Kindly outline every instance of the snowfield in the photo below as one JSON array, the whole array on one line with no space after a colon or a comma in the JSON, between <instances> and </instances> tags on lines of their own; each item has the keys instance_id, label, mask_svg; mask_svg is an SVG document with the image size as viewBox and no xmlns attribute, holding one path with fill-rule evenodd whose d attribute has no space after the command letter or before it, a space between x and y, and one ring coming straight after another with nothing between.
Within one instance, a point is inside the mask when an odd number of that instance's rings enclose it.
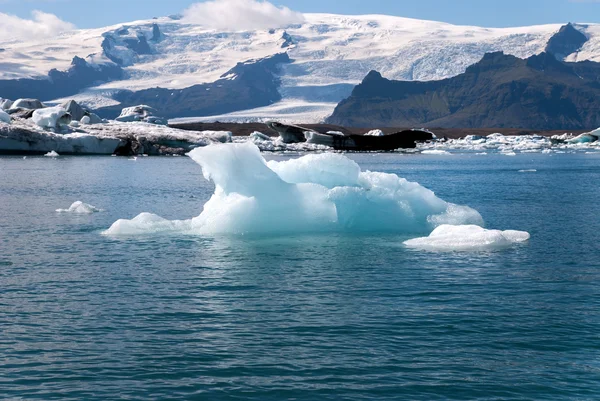
<instances>
[{"instance_id":1,"label":"snowfield","mask_svg":"<svg viewBox=\"0 0 600 401\"><path fill-rule=\"evenodd\" d=\"M103 28L71 31L52 37L31 38L26 41L0 40L0 46L3 50L0 65L0 79L10 79L45 76L51 68L66 70L74 56L88 57L89 62L103 63L102 43L106 35L116 38L113 55L123 61L128 78L89 88L73 98L91 108L115 104L110 95L120 89L138 90L156 87L179 89L201 83L212 82L241 61L260 58L287 51L293 62L282 67L281 102L265 108L217 117L222 121L229 118L236 121L254 121L269 118L281 118L290 122L317 122L330 113L334 105L349 94L353 87L371 70L379 70L386 79L429 80L447 78L461 73L488 52L500 50L519 57L528 57L543 51L549 38L561 28L559 24L514 28L484 28L380 15L349 16L326 14L304 14L305 22L285 28L236 32L215 30L167 17L126 23ZM581 51L568 57L569 61L600 60L600 24L577 24L577 28L590 38ZM161 31L161 40L148 42L152 54L137 54L123 45L124 40L141 35L150 40L155 23Z\"/></svg>"}]
</instances>

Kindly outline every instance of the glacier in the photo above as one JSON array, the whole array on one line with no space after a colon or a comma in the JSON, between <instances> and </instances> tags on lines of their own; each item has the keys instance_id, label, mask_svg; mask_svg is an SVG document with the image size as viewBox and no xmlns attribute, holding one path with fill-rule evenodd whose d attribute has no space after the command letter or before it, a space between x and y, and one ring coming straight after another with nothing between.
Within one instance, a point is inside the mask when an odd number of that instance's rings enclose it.
<instances>
[{"instance_id":1,"label":"glacier","mask_svg":"<svg viewBox=\"0 0 600 401\"><path fill-rule=\"evenodd\" d=\"M274 29L239 30L235 28L215 30L172 17L135 21L102 28L78 30L56 36L30 38L26 41L0 39L5 68L0 71L0 79L36 78L45 77L50 69L67 70L75 56L82 57L91 53L90 64L101 57L105 40L112 40L112 50L121 61L128 78L91 87L76 96L76 100L91 108L115 104L112 95L118 90L138 90L159 87L176 90L202 83L213 82L241 61L262 58L286 51L294 62L282 67L280 90L283 100L263 109L232 113L231 119L242 121L282 118L287 122L317 122L331 113L338 102L348 96L353 87L371 70L377 70L389 79L418 80L444 79L462 73L470 65L478 61L486 52L499 51L525 58L543 51L549 39L562 27L558 24L509 28L486 28L382 15L304 14L304 22ZM568 61L600 60L600 24L576 24L576 28L590 38L579 51L567 56ZM145 48L136 52L126 46L128 40L138 40ZM154 40L154 26L160 28L160 38ZM212 118L226 121L228 114ZM59 103L64 99L54 99Z\"/></svg>"},{"instance_id":2,"label":"glacier","mask_svg":"<svg viewBox=\"0 0 600 401\"><path fill-rule=\"evenodd\" d=\"M472 208L449 203L439 198L431 191L414 182L410 182L394 174L364 171L352 160L340 154L315 154L280 162L266 162L257 146L249 142L238 144L217 144L192 150L188 155L202 167L203 176L215 184L214 194L204 205L200 215L191 219L170 221L150 213L143 213L131 220L120 219L103 233L107 235L124 235L172 232L203 234L278 234L352 232L384 232L408 234L428 233L440 224L469 224L484 225L480 214Z\"/></svg>"}]
</instances>

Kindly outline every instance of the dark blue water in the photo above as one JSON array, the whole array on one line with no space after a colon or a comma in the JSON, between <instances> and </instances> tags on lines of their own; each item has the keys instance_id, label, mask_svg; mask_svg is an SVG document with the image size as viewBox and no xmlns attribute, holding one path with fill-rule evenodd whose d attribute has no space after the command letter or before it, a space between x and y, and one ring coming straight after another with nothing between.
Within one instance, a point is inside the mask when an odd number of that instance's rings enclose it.
<instances>
[{"instance_id":1,"label":"dark blue water","mask_svg":"<svg viewBox=\"0 0 600 401\"><path fill-rule=\"evenodd\" d=\"M147 211L172 219L196 216L214 189L202 178L200 167L187 158L142 158L136 162L111 157L0 158L0 399L45 400L288 400L472 400L600 400L600 184L599 155L438 156L352 155L366 169L396 173L432 189L444 200L473 207L482 214L489 228L528 230L533 235L528 244L493 252L434 253L406 249L403 235L329 235L285 237L203 237L162 235L117 239L100 235L113 221ZM78 199L106 210L92 215L55 214L54 209L67 207ZM518 173L522 169L537 169L536 173Z\"/></svg>"}]
</instances>

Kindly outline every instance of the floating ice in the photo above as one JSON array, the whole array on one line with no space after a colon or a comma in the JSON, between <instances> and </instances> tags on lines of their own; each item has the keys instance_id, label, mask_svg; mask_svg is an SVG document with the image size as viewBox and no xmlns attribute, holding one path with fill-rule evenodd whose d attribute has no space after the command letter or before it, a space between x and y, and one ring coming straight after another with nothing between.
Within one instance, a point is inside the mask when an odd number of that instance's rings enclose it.
<instances>
[{"instance_id":1,"label":"floating ice","mask_svg":"<svg viewBox=\"0 0 600 401\"><path fill-rule=\"evenodd\" d=\"M451 155L451 153L444 150L435 149L431 150L424 150L420 153L422 154L429 155Z\"/></svg>"},{"instance_id":2,"label":"floating ice","mask_svg":"<svg viewBox=\"0 0 600 401\"><path fill-rule=\"evenodd\" d=\"M523 173L538 172L537 171L536 169L521 169L523 170L519 170L518 172Z\"/></svg>"},{"instance_id":3,"label":"floating ice","mask_svg":"<svg viewBox=\"0 0 600 401\"><path fill-rule=\"evenodd\" d=\"M11 104L10 109L11 109L15 110L20 108L33 110L38 109L45 107L38 99L21 98L16 100Z\"/></svg>"},{"instance_id":4,"label":"floating ice","mask_svg":"<svg viewBox=\"0 0 600 401\"><path fill-rule=\"evenodd\" d=\"M378 129L374 130L372 130L364 134L364 135L369 136L383 136L385 135L383 131Z\"/></svg>"},{"instance_id":5,"label":"floating ice","mask_svg":"<svg viewBox=\"0 0 600 401\"><path fill-rule=\"evenodd\" d=\"M84 203L80 201L76 201L67 209L57 209L56 212L63 213L89 214L102 211L102 210L95 207L89 204Z\"/></svg>"},{"instance_id":6,"label":"floating ice","mask_svg":"<svg viewBox=\"0 0 600 401\"><path fill-rule=\"evenodd\" d=\"M519 153L541 153L548 154L554 151L569 150L575 151L600 149L600 141L596 140L600 137L600 129L575 137L571 134L565 134L552 136L551 138L538 135L527 135L507 136L497 133L486 136L468 135L463 138L457 139L449 139L445 141L431 141L417 145L422 152L432 150L450 150L454 153L459 152L477 152L474 154L485 154L489 151L495 151L508 156L513 156Z\"/></svg>"},{"instance_id":7,"label":"floating ice","mask_svg":"<svg viewBox=\"0 0 600 401\"><path fill-rule=\"evenodd\" d=\"M518 243L527 241L530 237L529 233L523 231L505 230L507 231L495 230L488 230L476 225L441 225L434 230L428 237L416 238L403 242L407 247L429 250L439 250L443 251L454 250L482 250L502 248Z\"/></svg>"},{"instance_id":8,"label":"floating ice","mask_svg":"<svg viewBox=\"0 0 600 401\"><path fill-rule=\"evenodd\" d=\"M454 205L436 197L434 193L418 184L392 174L364 171L353 161L340 154L328 154L310 155L287 161L266 163L256 146L249 142L238 144L223 144L194 149L189 156L202 166L204 177L215 182L215 191L199 216L187 221L171 221L145 213L132 220L119 220L104 233L112 235L150 233L160 231L188 231L196 233L215 234L327 232L382 232L427 233L439 224L484 224L481 215L470 207Z\"/></svg>"},{"instance_id":9,"label":"floating ice","mask_svg":"<svg viewBox=\"0 0 600 401\"><path fill-rule=\"evenodd\" d=\"M53 158L61 156L54 150L49 152L43 155L46 157L51 157Z\"/></svg>"},{"instance_id":10,"label":"floating ice","mask_svg":"<svg viewBox=\"0 0 600 401\"><path fill-rule=\"evenodd\" d=\"M11 119L9 114L4 111L5 110L0 109L0 122L9 123L11 122Z\"/></svg>"},{"instance_id":11,"label":"floating ice","mask_svg":"<svg viewBox=\"0 0 600 401\"><path fill-rule=\"evenodd\" d=\"M56 128L60 124L68 124L72 121L70 115L65 109L60 106L37 109L33 112L32 119L37 125L43 128Z\"/></svg>"},{"instance_id":12,"label":"floating ice","mask_svg":"<svg viewBox=\"0 0 600 401\"><path fill-rule=\"evenodd\" d=\"M8 99L0 98L0 110L6 110L10 109L13 103L12 101Z\"/></svg>"},{"instance_id":13,"label":"floating ice","mask_svg":"<svg viewBox=\"0 0 600 401\"><path fill-rule=\"evenodd\" d=\"M166 232L181 232L190 231L192 220L180 221L171 221L150 213L142 213L131 220L121 219L115 222L104 234L111 235L133 235Z\"/></svg>"}]
</instances>

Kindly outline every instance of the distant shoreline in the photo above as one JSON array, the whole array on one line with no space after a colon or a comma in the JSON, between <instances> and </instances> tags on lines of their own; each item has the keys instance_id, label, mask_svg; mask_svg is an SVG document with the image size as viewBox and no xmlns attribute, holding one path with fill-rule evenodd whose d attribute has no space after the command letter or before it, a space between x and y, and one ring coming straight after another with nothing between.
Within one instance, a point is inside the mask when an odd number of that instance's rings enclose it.
<instances>
[{"instance_id":1,"label":"distant shoreline","mask_svg":"<svg viewBox=\"0 0 600 401\"><path fill-rule=\"evenodd\" d=\"M587 130L536 130L516 128L428 128L439 138L446 137L452 139L462 138L468 135L475 135L486 136L495 133L499 133L505 135L539 135L547 137L569 133L576 135L592 131L594 128ZM169 127L193 131L230 131L235 136L247 136L256 131L272 136L278 136L275 132L271 130L263 123L239 123L217 122L210 123L206 122L196 122L192 123L181 123L169 124ZM384 133L388 134L412 128L423 128L418 126L412 127L391 127L381 128L377 127L365 128L345 127L328 124L296 124L304 127L313 129L319 132L338 131L347 134L362 134L374 129L381 129Z\"/></svg>"}]
</instances>

